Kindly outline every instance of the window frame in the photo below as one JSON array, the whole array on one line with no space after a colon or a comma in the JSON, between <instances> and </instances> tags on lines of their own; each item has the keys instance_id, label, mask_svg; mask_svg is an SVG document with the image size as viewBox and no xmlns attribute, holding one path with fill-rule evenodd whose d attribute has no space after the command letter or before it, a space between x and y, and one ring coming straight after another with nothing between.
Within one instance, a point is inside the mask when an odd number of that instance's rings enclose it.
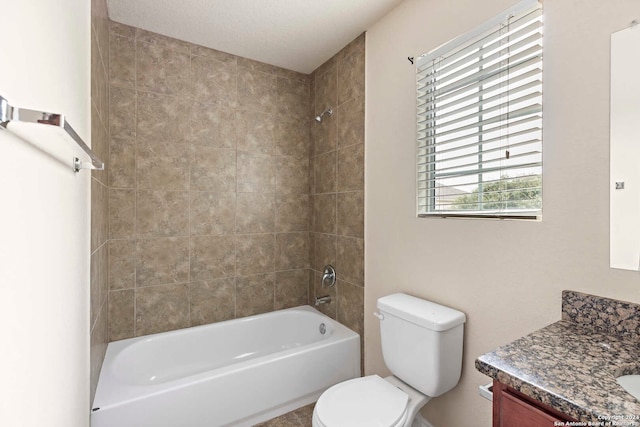
<instances>
[{"instance_id":1,"label":"window frame","mask_svg":"<svg viewBox=\"0 0 640 427\"><path fill-rule=\"evenodd\" d=\"M418 217L439 217L516 219L541 220L542 216L542 100L542 48L543 31L542 18L543 12L542 5L536 0L524 0L477 28L443 45L436 49L417 58L416 65L417 98L416 127L417 142L416 147L416 211ZM514 16L518 19L536 11L540 14L539 41L540 45L539 64L539 102L540 106L539 111L535 113L540 126L533 129L539 130L539 160L535 162L525 163L521 166L504 167L500 165L496 167L484 168L482 164L497 161L495 160L483 160L484 155L497 149L483 150L483 136L485 132L483 128L486 124L482 118L485 104L483 98L484 94L483 81L493 73L480 73L484 66L484 58L482 53L468 55L479 60L477 69L480 77L476 80L471 79L470 87L477 86L477 95L465 95L463 99L477 100L474 105L478 104L478 110L474 113L478 118L477 123L468 125L470 129L477 129L477 142L468 145L478 148L477 162L468 164L472 169L475 164L476 169L465 170L463 175L478 175L477 185L480 209L438 209L436 205L438 197L437 179L436 175L445 168L437 169L436 146L441 144L436 142L435 131L437 120L435 113L440 108L434 96L431 100L425 93L420 94L420 89L427 87L435 87L435 83L431 84L421 83L426 77L419 74L429 69L429 61L434 62L443 58L455 62L452 58L466 49L477 47L476 51L480 52L488 46L480 43L488 32L495 33L497 28L500 33L506 28L508 34L510 21ZM536 185L535 190L539 196L539 206L523 208L504 208L482 209L484 202L481 198L491 193L482 190L483 180L482 175L492 171L500 173L500 178L489 182L500 182L499 186L508 186L509 182L514 183L523 178L528 179L532 177L537 180L526 185ZM513 118L509 109L504 119L499 119L492 123L502 123L486 131L487 133L519 123L516 113ZM528 175L510 176L501 174L505 171L528 168L539 168L539 172ZM503 199L493 203L506 205L521 202L525 204L532 199L534 204L538 201L538 197L519 200ZM511 188L499 188L493 192L502 195L519 190ZM433 104L433 114L426 112L420 113L420 107L426 104ZM457 105L455 100L449 103L440 102L448 107L455 105L454 110L460 105L464 106L464 102ZM511 81L509 72L511 68L507 68L506 84L510 87ZM420 123L431 122L431 127L420 129ZM437 79L437 67L433 64L434 73L429 79ZM505 40L509 43L519 38L507 35ZM492 35L488 43L501 39L502 35L496 37ZM508 100L506 104L508 108L519 103L512 103ZM513 55L508 51L507 60L511 59ZM509 147L504 154L509 159ZM498 99L503 96L502 92L498 91ZM426 170L422 170L420 165L426 165ZM458 157L470 158L470 154ZM450 169L461 169L461 165ZM467 195L476 193L475 189ZM453 121L462 121L454 117ZM507 138L515 134L508 133ZM449 188L456 188L453 184ZM420 203L426 199L427 203ZM424 158L428 160L421 163ZM421 131L425 136L420 136ZM529 186L524 188L529 191ZM454 68L453 74L457 73ZM499 106L504 103L500 101Z\"/></svg>"}]
</instances>

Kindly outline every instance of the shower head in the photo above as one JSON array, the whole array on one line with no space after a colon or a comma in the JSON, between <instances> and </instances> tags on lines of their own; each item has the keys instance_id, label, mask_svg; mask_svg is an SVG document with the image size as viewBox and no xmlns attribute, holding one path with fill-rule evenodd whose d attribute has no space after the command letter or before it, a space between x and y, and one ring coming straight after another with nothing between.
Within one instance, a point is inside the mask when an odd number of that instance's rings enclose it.
<instances>
[{"instance_id":1,"label":"shower head","mask_svg":"<svg viewBox=\"0 0 640 427\"><path fill-rule=\"evenodd\" d=\"M315 119L318 122L322 122L324 116L326 115L331 116L332 114L333 113L331 108L330 108L326 110L319 115L316 116Z\"/></svg>"}]
</instances>

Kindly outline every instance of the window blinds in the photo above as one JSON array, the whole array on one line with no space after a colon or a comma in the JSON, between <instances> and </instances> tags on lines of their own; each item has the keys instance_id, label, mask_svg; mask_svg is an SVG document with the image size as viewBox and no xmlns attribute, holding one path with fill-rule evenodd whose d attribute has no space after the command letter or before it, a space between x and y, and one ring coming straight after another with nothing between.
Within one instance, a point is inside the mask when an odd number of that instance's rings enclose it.
<instances>
[{"instance_id":1,"label":"window blinds","mask_svg":"<svg viewBox=\"0 0 640 427\"><path fill-rule=\"evenodd\" d=\"M417 203L419 216L470 216L536 218L542 214L542 9L537 2L527 1L520 4L471 33L454 40L417 59Z\"/></svg>"}]
</instances>

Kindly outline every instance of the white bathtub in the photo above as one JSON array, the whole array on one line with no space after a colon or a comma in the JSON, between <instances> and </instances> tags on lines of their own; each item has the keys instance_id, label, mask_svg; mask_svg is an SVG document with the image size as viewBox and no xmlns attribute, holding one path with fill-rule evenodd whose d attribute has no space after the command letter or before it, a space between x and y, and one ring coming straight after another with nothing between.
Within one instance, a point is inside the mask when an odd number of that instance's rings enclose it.
<instances>
[{"instance_id":1,"label":"white bathtub","mask_svg":"<svg viewBox=\"0 0 640 427\"><path fill-rule=\"evenodd\" d=\"M91 419L91 427L191 427L250 426L314 402L325 389L339 382L360 376L360 352L359 335L308 306L284 310L207 325L113 342L108 346L95 397ZM323 323L327 331L321 333Z\"/></svg>"}]
</instances>

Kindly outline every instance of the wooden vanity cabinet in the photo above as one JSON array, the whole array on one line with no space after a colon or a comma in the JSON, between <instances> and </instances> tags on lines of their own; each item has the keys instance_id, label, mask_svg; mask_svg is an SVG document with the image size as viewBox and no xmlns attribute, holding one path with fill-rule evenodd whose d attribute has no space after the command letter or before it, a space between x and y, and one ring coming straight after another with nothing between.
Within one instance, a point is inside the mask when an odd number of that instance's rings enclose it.
<instances>
[{"instance_id":1,"label":"wooden vanity cabinet","mask_svg":"<svg viewBox=\"0 0 640 427\"><path fill-rule=\"evenodd\" d=\"M560 425L569 421L576 421L576 420L555 410L550 407L523 394L499 382L494 380L493 385L493 427L551 427Z\"/></svg>"}]
</instances>

